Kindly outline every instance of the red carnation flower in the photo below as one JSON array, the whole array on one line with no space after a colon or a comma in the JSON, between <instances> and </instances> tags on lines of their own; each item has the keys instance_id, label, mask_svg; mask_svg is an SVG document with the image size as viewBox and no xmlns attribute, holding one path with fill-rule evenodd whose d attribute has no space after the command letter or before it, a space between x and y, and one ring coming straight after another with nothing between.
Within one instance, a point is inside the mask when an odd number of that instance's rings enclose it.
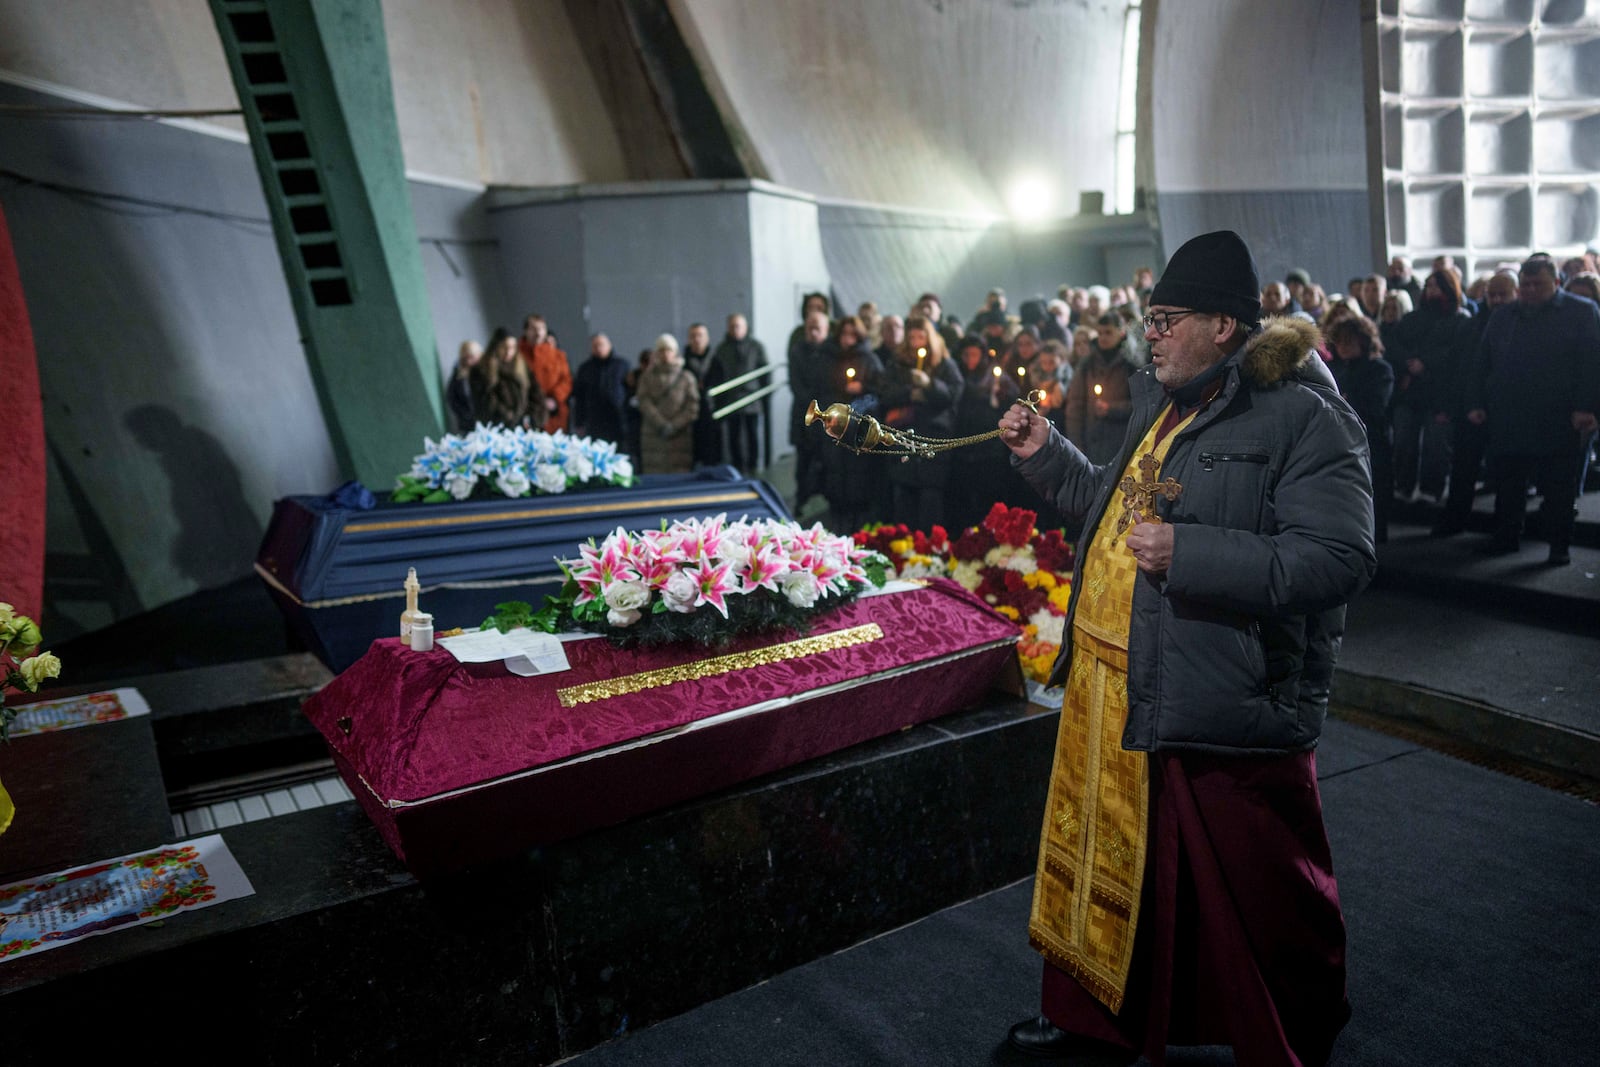
<instances>
[{"instance_id":1,"label":"red carnation flower","mask_svg":"<svg viewBox=\"0 0 1600 1067\"><path fill-rule=\"evenodd\" d=\"M951 553L954 558L961 561L981 561L988 552L996 546L995 538L989 531L981 527L974 527L967 530L952 547Z\"/></svg>"}]
</instances>

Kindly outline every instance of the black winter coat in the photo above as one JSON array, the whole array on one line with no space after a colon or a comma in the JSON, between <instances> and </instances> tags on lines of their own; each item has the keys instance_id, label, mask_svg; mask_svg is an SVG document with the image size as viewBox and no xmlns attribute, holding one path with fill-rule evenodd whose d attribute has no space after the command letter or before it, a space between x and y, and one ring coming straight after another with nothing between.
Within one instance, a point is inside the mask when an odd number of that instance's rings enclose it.
<instances>
[{"instance_id":1,"label":"black winter coat","mask_svg":"<svg viewBox=\"0 0 1600 1067\"><path fill-rule=\"evenodd\" d=\"M581 364L575 377L571 399L571 422L574 432L620 444L624 443L627 414L627 392L625 382L629 369L628 361L615 353L603 360L591 355Z\"/></svg>"},{"instance_id":2,"label":"black winter coat","mask_svg":"<svg viewBox=\"0 0 1600 1067\"><path fill-rule=\"evenodd\" d=\"M1191 749L1237 754L1281 754L1314 748L1321 734L1347 602L1376 573L1371 483L1365 434L1314 348L1316 327L1296 319L1275 319L1225 361L1222 391L1172 442L1160 475L1174 477L1183 487L1178 499L1157 505L1175 531L1171 565L1163 575L1138 572L1131 607L1127 682L1129 711L1121 745L1125 750ZM1107 466L1095 466L1059 432L1017 468L1064 515L1085 517L1084 546L1092 539L1132 453L1169 403L1165 392L1147 366L1132 378L1134 410L1122 448ZM1072 622L1083 587L1081 545L1068 610L1065 642L1050 681L1063 682L1072 658Z\"/></svg>"}]
</instances>

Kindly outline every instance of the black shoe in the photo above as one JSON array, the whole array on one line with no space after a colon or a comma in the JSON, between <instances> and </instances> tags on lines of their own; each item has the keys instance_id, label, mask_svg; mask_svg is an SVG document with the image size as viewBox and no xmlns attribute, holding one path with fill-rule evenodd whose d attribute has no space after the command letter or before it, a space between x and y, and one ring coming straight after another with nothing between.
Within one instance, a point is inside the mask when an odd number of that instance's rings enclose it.
<instances>
[{"instance_id":1,"label":"black shoe","mask_svg":"<svg viewBox=\"0 0 1600 1067\"><path fill-rule=\"evenodd\" d=\"M1546 562L1546 566L1562 566L1569 565L1571 561L1569 550L1564 547L1557 547L1551 546Z\"/></svg>"},{"instance_id":2,"label":"black shoe","mask_svg":"<svg viewBox=\"0 0 1600 1067\"><path fill-rule=\"evenodd\" d=\"M1009 1031L1008 1042L1013 1049L1030 1056L1044 1058L1083 1057L1085 1062L1102 1062L1106 1064L1130 1065L1138 1060L1137 1053L1056 1028L1045 1016L1041 1015L1014 1025Z\"/></svg>"},{"instance_id":3,"label":"black shoe","mask_svg":"<svg viewBox=\"0 0 1600 1067\"><path fill-rule=\"evenodd\" d=\"M1502 556L1516 553L1521 548L1517 541L1495 537L1475 547L1474 551L1480 555L1491 556Z\"/></svg>"}]
</instances>

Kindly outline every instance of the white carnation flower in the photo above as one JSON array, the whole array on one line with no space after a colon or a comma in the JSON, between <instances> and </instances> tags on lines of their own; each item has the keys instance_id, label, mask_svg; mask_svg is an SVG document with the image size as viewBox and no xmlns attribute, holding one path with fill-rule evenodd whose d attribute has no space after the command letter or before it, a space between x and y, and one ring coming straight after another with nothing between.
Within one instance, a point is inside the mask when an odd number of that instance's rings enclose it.
<instances>
[{"instance_id":1,"label":"white carnation flower","mask_svg":"<svg viewBox=\"0 0 1600 1067\"><path fill-rule=\"evenodd\" d=\"M1011 556L1003 564L1003 568L1025 574L1030 573L1038 569L1034 556L1019 553Z\"/></svg>"},{"instance_id":2,"label":"white carnation flower","mask_svg":"<svg viewBox=\"0 0 1600 1067\"><path fill-rule=\"evenodd\" d=\"M1048 609L1041 608L1030 616L1027 621L1037 628L1037 640L1057 645L1062 645L1064 638L1064 616L1052 614Z\"/></svg>"},{"instance_id":3,"label":"white carnation flower","mask_svg":"<svg viewBox=\"0 0 1600 1067\"><path fill-rule=\"evenodd\" d=\"M465 500L470 496L477 482L477 475L467 474L452 474L446 478L445 487L454 500Z\"/></svg>"}]
</instances>

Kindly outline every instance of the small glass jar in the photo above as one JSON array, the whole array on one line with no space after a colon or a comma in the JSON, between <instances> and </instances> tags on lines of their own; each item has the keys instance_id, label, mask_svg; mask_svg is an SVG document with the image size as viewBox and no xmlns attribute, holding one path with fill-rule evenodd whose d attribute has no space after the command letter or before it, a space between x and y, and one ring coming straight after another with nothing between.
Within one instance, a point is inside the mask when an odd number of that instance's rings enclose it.
<instances>
[{"instance_id":1,"label":"small glass jar","mask_svg":"<svg viewBox=\"0 0 1600 1067\"><path fill-rule=\"evenodd\" d=\"M434 638L433 617L427 612L418 612L412 619L410 634L410 647L412 651L419 652L431 651L434 646Z\"/></svg>"}]
</instances>

